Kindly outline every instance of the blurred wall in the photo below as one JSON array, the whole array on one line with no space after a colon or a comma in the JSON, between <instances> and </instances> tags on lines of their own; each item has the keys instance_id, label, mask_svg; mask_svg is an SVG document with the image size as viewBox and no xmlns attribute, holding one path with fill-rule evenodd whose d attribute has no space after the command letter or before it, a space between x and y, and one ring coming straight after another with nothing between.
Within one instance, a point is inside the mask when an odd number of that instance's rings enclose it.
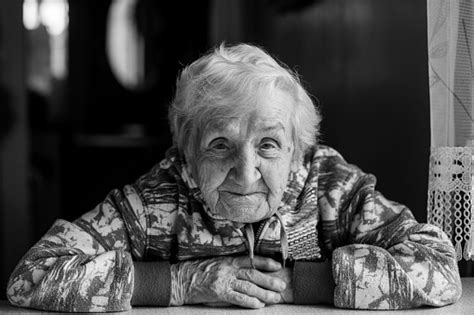
<instances>
[{"instance_id":1,"label":"blurred wall","mask_svg":"<svg viewBox=\"0 0 474 315\"><path fill-rule=\"evenodd\" d=\"M24 61L23 32L21 20L21 0L3 0L0 6L0 59L1 81L7 89L16 120L0 150L0 247L0 299L4 296L4 284L14 265L32 243L38 239L57 216L70 220L99 203L107 192L133 180L159 160L169 142L164 109L173 91L173 83L179 67L191 61L208 48L224 40L230 43L243 41L261 45L272 54L299 72L307 89L318 101L323 115L321 142L334 147L350 162L377 176L379 189L386 197L408 205L420 221L426 222L426 199L429 149L429 112L426 37L426 2L407 0L297 0L293 1L265 0L215 0L187 7L180 3L144 1L158 10L170 21L167 25L159 25L160 60L166 65L166 76L155 89L137 93L124 90L111 75L105 53L105 19L109 1L83 0L70 2L69 76L61 87L64 98L60 100L62 119L54 124L28 130L25 80L23 75ZM159 128L139 139L140 145L128 146L121 133L125 124L152 124L159 120ZM42 170L29 171L36 155L52 170L49 182L42 181L28 185L29 177ZM149 95L158 97L160 104L148 103ZM105 139L101 133L116 133Z\"/></svg>"},{"instance_id":2,"label":"blurred wall","mask_svg":"<svg viewBox=\"0 0 474 315\"><path fill-rule=\"evenodd\" d=\"M29 202L29 192L27 188L29 169L28 153L29 147L29 141L26 118L26 94L24 78L23 41L22 8L22 2L15 0L2 0L0 8L0 84L5 91L4 98L0 100L0 107L10 106L14 119L6 135L0 145L0 291L0 299L5 299L5 287L8 277L18 260L32 244L30 223Z\"/></svg>"},{"instance_id":3,"label":"blurred wall","mask_svg":"<svg viewBox=\"0 0 474 315\"><path fill-rule=\"evenodd\" d=\"M375 175L378 180L377 188L388 198L405 204L411 208L418 220L426 223L426 204L430 139L429 89L428 81L426 1L405 0L346 0L254 1L241 1L237 12L246 23L239 23L229 17L232 13L226 10L223 4L215 5L213 43L226 39L233 41L248 41L261 45L279 59L301 74L304 84L320 105L323 118L321 129L321 142L334 147L350 162ZM227 21L234 22L230 29Z\"/></svg>"}]
</instances>

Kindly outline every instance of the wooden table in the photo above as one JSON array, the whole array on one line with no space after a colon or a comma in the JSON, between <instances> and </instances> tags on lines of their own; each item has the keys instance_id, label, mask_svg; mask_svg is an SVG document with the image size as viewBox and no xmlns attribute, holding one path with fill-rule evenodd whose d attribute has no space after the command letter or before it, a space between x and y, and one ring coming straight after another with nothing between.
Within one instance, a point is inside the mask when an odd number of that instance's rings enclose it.
<instances>
[{"instance_id":1,"label":"wooden table","mask_svg":"<svg viewBox=\"0 0 474 315\"><path fill-rule=\"evenodd\" d=\"M200 306L172 307L165 308L159 307L135 307L129 311L116 314L125 314L133 315L138 314L142 315L153 314L168 314L172 315L181 314L190 315L213 314L240 314L251 315L256 314L269 315L286 314L284 315L303 314L368 314L372 315L379 314L387 315L392 314L419 314L434 315L438 314L449 315L457 315L459 314L474 315L474 278L462 278L463 288L463 293L461 299L455 304L439 308L427 307L418 308L410 310L390 311L378 311L350 310L338 309L330 306L306 305L275 305L256 310L249 310L235 307L215 308ZM0 301L0 314L60 314L58 313L51 313L22 308L18 308L10 305L7 301ZM112 313L103 313L107 315Z\"/></svg>"}]
</instances>

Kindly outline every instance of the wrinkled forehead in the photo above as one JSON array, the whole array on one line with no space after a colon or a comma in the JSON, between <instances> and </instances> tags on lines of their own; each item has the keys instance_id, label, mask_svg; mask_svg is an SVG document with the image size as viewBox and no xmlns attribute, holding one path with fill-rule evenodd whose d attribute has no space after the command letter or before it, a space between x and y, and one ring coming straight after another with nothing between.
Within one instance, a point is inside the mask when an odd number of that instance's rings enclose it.
<instances>
[{"instance_id":1,"label":"wrinkled forehead","mask_svg":"<svg viewBox=\"0 0 474 315\"><path fill-rule=\"evenodd\" d=\"M272 118L253 116L248 117L232 118L213 120L209 122L203 130L203 134L218 133L240 133L245 131L249 132L264 133L285 133L291 129L290 127L284 118Z\"/></svg>"},{"instance_id":2,"label":"wrinkled forehead","mask_svg":"<svg viewBox=\"0 0 474 315\"><path fill-rule=\"evenodd\" d=\"M262 94L257 96L250 102L243 103L237 102L234 104L226 104L226 106L218 107L216 111L207 117L208 119L202 127L201 131L205 133L219 131L231 131L234 129L241 129L243 124L254 129L252 130L259 132L276 131L280 130L286 133L292 129L291 122L291 118L294 108L294 99L286 93L278 91L268 94Z\"/></svg>"}]
</instances>

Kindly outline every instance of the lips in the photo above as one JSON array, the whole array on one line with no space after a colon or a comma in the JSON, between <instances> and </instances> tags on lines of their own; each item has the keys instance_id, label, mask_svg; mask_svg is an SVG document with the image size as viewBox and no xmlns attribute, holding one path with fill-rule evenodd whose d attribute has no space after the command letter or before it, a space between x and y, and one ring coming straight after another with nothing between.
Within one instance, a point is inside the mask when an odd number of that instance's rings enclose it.
<instances>
[{"instance_id":1,"label":"lips","mask_svg":"<svg viewBox=\"0 0 474 315\"><path fill-rule=\"evenodd\" d=\"M247 223L256 222L266 216L269 210L266 201L267 193L255 192L247 194L242 194L226 191L219 191L219 200L217 206L217 210L219 215L231 221Z\"/></svg>"},{"instance_id":2,"label":"lips","mask_svg":"<svg viewBox=\"0 0 474 315\"><path fill-rule=\"evenodd\" d=\"M230 191L222 190L218 192L221 194L227 194L237 196L249 196L257 194L264 194L264 192L259 191L247 193L242 193Z\"/></svg>"},{"instance_id":3,"label":"lips","mask_svg":"<svg viewBox=\"0 0 474 315\"><path fill-rule=\"evenodd\" d=\"M220 191L219 193L220 197L224 202L230 206L255 206L259 204L265 198L265 194L262 192L255 192L246 194L242 194L233 192L225 191Z\"/></svg>"}]
</instances>

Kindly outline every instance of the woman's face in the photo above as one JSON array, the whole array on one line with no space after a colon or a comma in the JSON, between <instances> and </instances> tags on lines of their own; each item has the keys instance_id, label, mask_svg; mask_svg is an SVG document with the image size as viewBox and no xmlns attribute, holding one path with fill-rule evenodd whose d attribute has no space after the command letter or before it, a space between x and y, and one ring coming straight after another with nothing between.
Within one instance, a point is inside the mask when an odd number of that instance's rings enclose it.
<instances>
[{"instance_id":1,"label":"woman's face","mask_svg":"<svg viewBox=\"0 0 474 315\"><path fill-rule=\"evenodd\" d=\"M294 150L290 120L292 98L281 92L277 92L270 96L261 96L255 110L249 114L239 117L231 117L214 122L207 125L202 135L193 170L204 199L213 214L220 216L232 221L245 223L256 222L266 217L278 208L287 183Z\"/></svg>"}]
</instances>

